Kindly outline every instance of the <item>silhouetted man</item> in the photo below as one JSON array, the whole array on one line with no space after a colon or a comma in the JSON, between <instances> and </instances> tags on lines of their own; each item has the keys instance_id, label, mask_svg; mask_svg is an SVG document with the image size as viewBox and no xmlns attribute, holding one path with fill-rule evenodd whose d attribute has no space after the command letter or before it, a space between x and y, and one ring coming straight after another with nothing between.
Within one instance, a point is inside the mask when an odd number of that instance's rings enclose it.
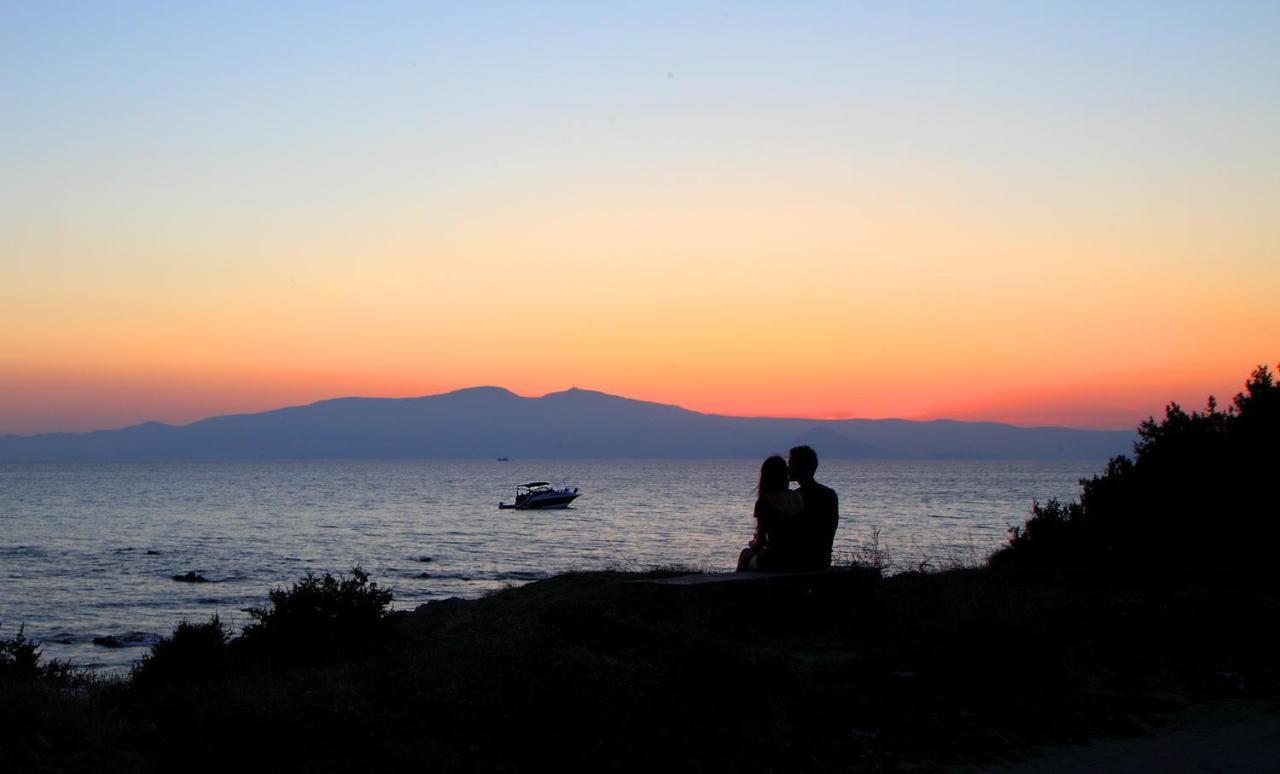
<instances>
[{"instance_id":1,"label":"silhouetted man","mask_svg":"<svg viewBox=\"0 0 1280 774\"><path fill-rule=\"evenodd\" d=\"M838 497L834 490L816 482L814 477L819 463L816 452L807 445L790 449L788 465L790 478L798 484L803 507L798 519L797 542L799 569L823 569L830 566L833 542L838 523Z\"/></svg>"}]
</instances>

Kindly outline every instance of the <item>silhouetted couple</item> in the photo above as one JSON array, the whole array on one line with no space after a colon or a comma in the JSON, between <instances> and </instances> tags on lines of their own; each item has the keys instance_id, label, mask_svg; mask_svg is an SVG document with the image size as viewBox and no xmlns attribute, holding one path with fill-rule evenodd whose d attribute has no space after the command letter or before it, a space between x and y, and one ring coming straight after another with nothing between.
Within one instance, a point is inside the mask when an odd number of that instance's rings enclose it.
<instances>
[{"instance_id":1,"label":"silhouetted couple","mask_svg":"<svg viewBox=\"0 0 1280 774\"><path fill-rule=\"evenodd\" d=\"M788 461L779 456L771 456L762 463L754 514L756 525L755 535L739 557L737 570L792 571L819 570L830 566L833 541L838 522L838 497L833 490L816 482L814 478L818 464L817 454L808 445L791 448ZM796 481L798 489L789 489L789 481Z\"/></svg>"}]
</instances>

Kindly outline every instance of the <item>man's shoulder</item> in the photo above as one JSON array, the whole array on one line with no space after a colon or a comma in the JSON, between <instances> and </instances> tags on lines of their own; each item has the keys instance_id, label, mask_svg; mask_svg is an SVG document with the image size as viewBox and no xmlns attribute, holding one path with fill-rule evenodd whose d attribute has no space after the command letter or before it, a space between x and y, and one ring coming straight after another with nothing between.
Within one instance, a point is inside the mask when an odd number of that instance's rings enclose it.
<instances>
[{"instance_id":1,"label":"man's shoulder","mask_svg":"<svg viewBox=\"0 0 1280 774\"><path fill-rule=\"evenodd\" d=\"M806 488L806 491L809 491L816 495L825 497L836 498L837 494L833 489L815 481Z\"/></svg>"},{"instance_id":2,"label":"man's shoulder","mask_svg":"<svg viewBox=\"0 0 1280 774\"><path fill-rule=\"evenodd\" d=\"M810 503L814 505L824 502L834 505L838 503L838 494L832 489L815 481L800 490L801 494L805 499L806 503Z\"/></svg>"}]
</instances>

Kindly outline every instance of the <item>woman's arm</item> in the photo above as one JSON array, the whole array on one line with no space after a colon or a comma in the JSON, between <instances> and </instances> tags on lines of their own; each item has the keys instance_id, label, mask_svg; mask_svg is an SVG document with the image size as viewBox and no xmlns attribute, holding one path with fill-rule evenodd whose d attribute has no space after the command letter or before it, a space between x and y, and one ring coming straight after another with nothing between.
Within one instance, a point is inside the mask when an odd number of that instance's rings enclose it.
<instances>
[{"instance_id":1,"label":"woman's arm","mask_svg":"<svg viewBox=\"0 0 1280 774\"><path fill-rule=\"evenodd\" d=\"M759 497L756 502L753 510L753 514L756 520L756 527L755 534L760 546L768 545L770 538L770 530L773 525L773 511L765 497Z\"/></svg>"}]
</instances>

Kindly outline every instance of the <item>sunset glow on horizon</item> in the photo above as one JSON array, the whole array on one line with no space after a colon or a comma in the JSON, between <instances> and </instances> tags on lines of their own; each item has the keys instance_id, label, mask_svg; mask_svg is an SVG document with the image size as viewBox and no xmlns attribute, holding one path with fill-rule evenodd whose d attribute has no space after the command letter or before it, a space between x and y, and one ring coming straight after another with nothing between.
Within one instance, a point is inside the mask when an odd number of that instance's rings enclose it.
<instances>
[{"instance_id":1,"label":"sunset glow on horizon","mask_svg":"<svg viewBox=\"0 0 1280 774\"><path fill-rule=\"evenodd\" d=\"M351 395L409 397L489 384L532 397L574 386L715 413L758 416L947 418L1128 429L1174 400L1198 409L1210 393L1226 404L1256 365L1280 360L1280 8L1253 4L995 5L965 12L930 3L868 8L656 4L621 12L590 4L439 11L399 5L162 6L32 5L0 11L4 124L0 129L0 434L91 430L151 420L178 422Z\"/></svg>"}]
</instances>

